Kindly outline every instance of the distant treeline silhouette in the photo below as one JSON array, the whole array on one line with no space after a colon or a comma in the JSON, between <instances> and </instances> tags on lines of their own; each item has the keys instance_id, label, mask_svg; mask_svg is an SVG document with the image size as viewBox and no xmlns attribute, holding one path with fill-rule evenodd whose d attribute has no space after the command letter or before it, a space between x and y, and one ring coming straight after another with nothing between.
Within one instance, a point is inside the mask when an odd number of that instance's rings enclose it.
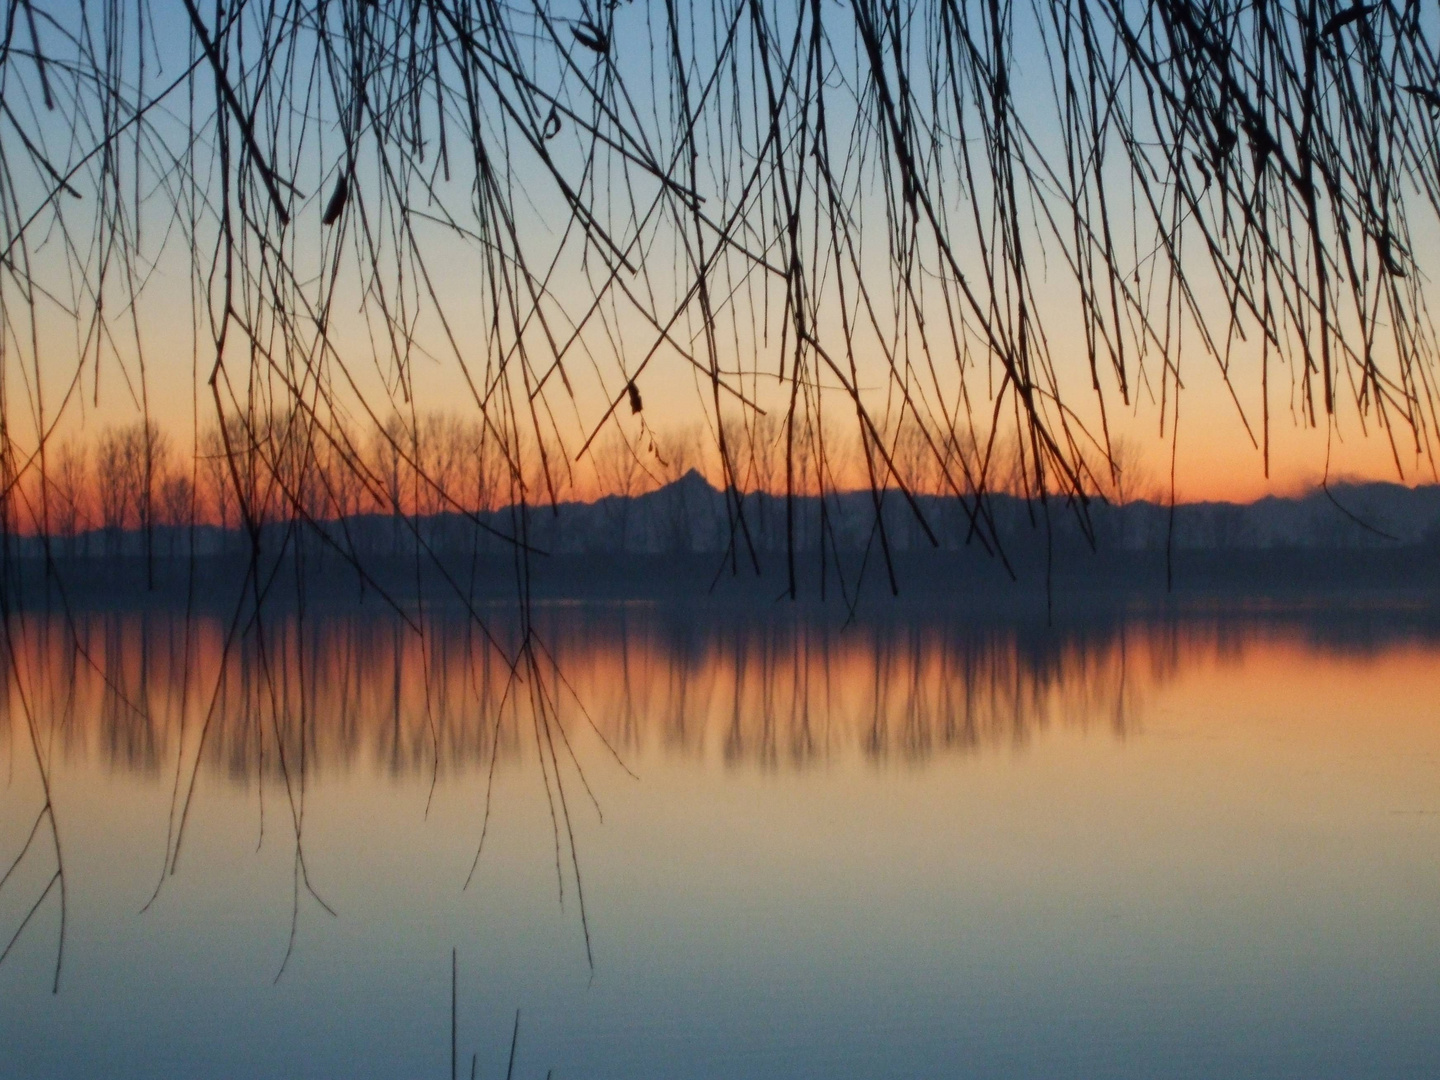
<instances>
[{"instance_id":1,"label":"distant treeline silhouette","mask_svg":"<svg viewBox=\"0 0 1440 1080\"><path fill-rule=\"evenodd\" d=\"M757 552L863 552L881 536L894 551L978 547L977 518L1001 549L1023 549L1042 538L1038 506L1020 487L1018 454L1013 457L1016 474L979 501L975 493L949 494L918 424L903 422L888 437L908 489L801 489L788 495L777 482L782 459L777 425L737 426L734 444L743 449L739 488L728 495L705 477L698 431L666 432L645 456L619 438L599 448L594 475L546 491L538 446L524 453L517 482L504 448L488 437L483 423L432 414L409 426L397 415L358 462L285 452L286 436L279 421L253 446L241 424L227 434L234 455L217 429L204 434L192 461L181 455L165 432L143 423L105 429L90 445L70 441L57 448L46 497L28 504L48 511L11 524L11 553L63 561L145 557L160 560L245 554L255 539L272 552L287 545L359 555L511 555L522 532L531 549L552 554L735 554L732 505L744 508L748 542ZM1208 502L1170 505L1161 498L1137 454L1124 454L1111 490L1097 492L1087 511L1089 530L1069 516L1050 521L1045 539L1107 551L1329 549L1367 549L1440 543L1440 485L1411 488L1389 483L1340 484L1295 497L1269 497L1250 504ZM831 443L832 464L852 458L839 435ZM977 449L955 441L950 452L960 458ZM246 496L243 516L234 497L237 483Z\"/></svg>"},{"instance_id":2,"label":"distant treeline silhouette","mask_svg":"<svg viewBox=\"0 0 1440 1080\"><path fill-rule=\"evenodd\" d=\"M253 422L234 421L202 431L192 454L152 421L105 427L90 439L72 438L50 446L46 471L33 470L17 480L9 510L11 530L65 538L99 530L111 533L204 523L227 528L295 520L321 521L367 514L434 515L443 512L489 512L524 500L534 507L581 499L636 495L665 486L696 469L721 482L724 473L698 426L650 430L640 444L615 435L601 440L581 462L571 462L546 439L501 440L481 418L444 413L393 414L366 438L354 432L322 448L309 444L297 418L276 413ZM1010 440L982 448L970 434L943 437L907 415L877 431L905 489L920 495L952 492L947 473L978 473L978 460L987 449L993 462L988 490L1029 495L1020 447ZM763 416L745 424L737 416L726 420L734 489L741 493L786 491L786 433L778 420ZM826 432L826 491L866 488L863 448L850 432ZM797 495L821 491L820 465L807 446L791 453L790 481ZM1112 489L1123 497L1153 486L1128 443Z\"/></svg>"}]
</instances>

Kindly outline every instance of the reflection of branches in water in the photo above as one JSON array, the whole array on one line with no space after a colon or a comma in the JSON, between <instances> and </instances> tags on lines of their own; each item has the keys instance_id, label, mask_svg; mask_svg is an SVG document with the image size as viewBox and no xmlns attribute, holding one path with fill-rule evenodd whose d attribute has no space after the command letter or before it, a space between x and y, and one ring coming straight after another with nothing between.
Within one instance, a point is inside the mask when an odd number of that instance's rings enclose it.
<instances>
[{"instance_id":1,"label":"reflection of branches in water","mask_svg":"<svg viewBox=\"0 0 1440 1080\"><path fill-rule=\"evenodd\" d=\"M579 739L587 729L621 766L653 755L767 770L802 769L855 756L878 765L1020 747L1054 726L1104 727L1124 739L1142 722L1146 698L1190 664L1238 662L1255 640L1277 635L1312 647L1368 654L1397 635L1436 632L1430 624L1386 617L1235 621L1223 616L1085 622L1052 628L1000 623L964 623L918 611L842 626L821 614L796 612L762 621L735 613L618 606L609 608L547 607L487 613L491 627L519 663L512 666L469 621L431 612L415 635L399 619L277 614L258 632L240 634L236 625L160 612L66 618L12 614L6 625L1 722L12 792L23 803L28 788L13 781L18 769L33 763L36 793L0 888L0 896L31 888L5 954L53 896L62 907L55 984L63 955L65 877L50 782L58 769L95 760L172 788L166 851L155 895L180 862L186 817L198 786L213 778L255 795L263 843L267 792L278 795L293 849L291 927L282 973L294 947L303 896L330 910L310 881L303 848L306 794L317 780L365 769L398 782L434 784L467 772L484 779L486 791L475 862L483 851L496 768L534 763L552 816L556 875L562 899L572 883L589 943L573 817L577 790L600 811L581 764ZM33 882L21 871L49 840L54 868Z\"/></svg>"},{"instance_id":2,"label":"reflection of branches in water","mask_svg":"<svg viewBox=\"0 0 1440 1080\"><path fill-rule=\"evenodd\" d=\"M599 717L622 716L627 709L656 718L671 718L657 731L630 733L627 747L639 750L647 734L668 752L697 758L717 749L728 763L795 768L857 752L872 760L922 761L936 753L972 751L1023 742L1055 721L1085 725L1108 716L1124 734L1150 681L1127 675L1123 625L1028 642L1011 627L973 627L941 622L897 625L860 623L847 628L801 620L774 620L698 635L681 628L673 638L641 620L625 628L630 652L623 681L592 671L587 696ZM609 687L630 685L630 694L617 695ZM584 656L570 656L571 667L585 663Z\"/></svg>"},{"instance_id":3,"label":"reflection of branches in water","mask_svg":"<svg viewBox=\"0 0 1440 1080\"><path fill-rule=\"evenodd\" d=\"M267 787L277 790L294 834L302 831L306 787L318 779L360 770L409 782L492 769L537 754L562 836L574 802L561 796L559 778L576 776L582 798L594 802L579 766L577 739L593 725L601 755L627 763L647 753L787 769L857 753L880 763L1022 744L1053 725L1109 724L1120 737L1133 729L1150 688L1174 678L1183 664L1242 648L1255 630L1237 633L1220 619L1097 623L1049 629L917 618L838 625L822 617L679 619L658 608L561 609L539 609L528 631L546 637L514 671L462 621L432 614L422 635L399 631L386 619L312 616L270 619L263 640L247 637L225 650L226 627L209 619L186 621L160 613L96 616L74 627L98 660L99 671L75 663L61 627L38 616L21 619L10 676L10 701L28 700L61 761L97 758L147 777L179 768L178 819L190 787L208 774L264 798ZM526 627L501 619L497 631L518 639ZM180 856L172 843L166 873Z\"/></svg>"},{"instance_id":4,"label":"reflection of branches in water","mask_svg":"<svg viewBox=\"0 0 1440 1080\"><path fill-rule=\"evenodd\" d=\"M168 770L171 790L164 856L149 907L181 865L187 827L206 773L256 791L261 845L266 838L266 789L277 792L293 846L291 932L277 979L284 972L295 947L302 895L335 915L312 882L304 842L307 792L318 772L346 770L360 751L394 775L426 775L434 789L445 763L472 762L505 746L508 756L520 753L522 723L530 725L554 822L557 872L563 902L567 879L573 881L589 946L578 852L574 841L568 780L574 776L597 807L561 715L564 698L576 695L533 629L522 625L513 666L493 648L493 640L470 632L476 623L421 620L422 633L414 634L400 618L343 620L335 625L311 619L302 606L288 617L246 618L241 608L228 624L180 613L97 616L76 624L43 615L15 616L16 632L5 639L11 653L4 725L14 741L13 711L23 713L41 771L44 803L35 827L50 821L58 860L59 844L48 787L53 758L99 758L153 778ZM76 669L80 654L98 658L92 671ZM64 889L63 866L50 886ZM511 724L500 724L507 698Z\"/></svg>"},{"instance_id":5,"label":"reflection of branches in water","mask_svg":"<svg viewBox=\"0 0 1440 1080\"><path fill-rule=\"evenodd\" d=\"M59 919L52 991L58 993L63 965L68 907L65 865L52 788L57 720L71 714L74 706L73 687L73 649L68 680L65 663L59 664L60 683L53 682L32 666L19 662L26 652L26 641L16 639L22 631L9 607L8 599L0 594L0 603L4 603L4 622L0 632L4 645L5 688L3 718L7 727L13 728L13 718L18 707L40 790L40 804L26 838L0 879L0 897L6 889L16 877L45 825L55 867L0 953L0 965L4 962L52 893L58 896ZM58 627L43 626L36 628L42 637L40 647L44 652ZM11 771L12 777L16 752L13 737L10 742Z\"/></svg>"}]
</instances>

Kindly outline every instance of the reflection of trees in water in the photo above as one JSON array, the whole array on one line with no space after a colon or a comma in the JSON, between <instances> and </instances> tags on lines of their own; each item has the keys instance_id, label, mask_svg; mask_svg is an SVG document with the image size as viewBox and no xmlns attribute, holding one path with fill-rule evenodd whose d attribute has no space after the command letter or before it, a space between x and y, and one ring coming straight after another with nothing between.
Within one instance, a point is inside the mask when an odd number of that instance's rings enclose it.
<instances>
[{"instance_id":1,"label":"reflection of trees in water","mask_svg":"<svg viewBox=\"0 0 1440 1080\"><path fill-rule=\"evenodd\" d=\"M1392 610L1097 620L1044 629L1022 623L964 622L903 605L847 627L800 607L776 608L769 619L703 607L532 608L533 622L494 613L488 629L512 640L498 652L474 620L431 615L414 628L400 617L269 617L242 629L165 612L89 615L76 622L57 616L11 615L0 643L0 768L23 801L33 800L32 824L0 880L29 905L0 962L53 893L61 910L54 987L62 971L67 906L64 861L49 780L58 764L92 761L172 787L166 845L154 896L180 864L185 827L197 782L215 777L258 792L261 840L271 819L294 839L291 934L281 973L294 947L303 893L334 914L310 882L303 841L307 781L358 770L433 783L448 772L488 776L498 762L540 767L554 822L557 883L565 889L561 860L568 846L589 954L589 934L564 784L571 775L590 793L571 739L587 722L624 759L720 760L728 767L796 770L855 756L877 765L1022 746L1052 727L1099 728L1124 739L1140 724L1150 694L1188 668L1240 666L1259 644L1366 659L1399 642L1440 642L1436 615ZM32 757L38 792L23 778ZM501 654L530 657L512 669ZM522 634L530 651L513 648Z\"/></svg>"},{"instance_id":2,"label":"reflection of trees in water","mask_svg":"<svg viewBox=\"0 0 1440 1080\"><path fill-rule=\"evenodd\" d=\"M653 754L775 769L801 767L854 754L876 761L921 762L932 755L1021 746L1053 726L1102 727L1123 738L1140 722L1146 697L1188 663L1236 661L1261 628L1210 619L1093 622L1052 629L925 617L894 617L842 625L796 611L766 620L684 609L614 607L546 609L538 620L574 693L560 711L572 733L590 721L627 759ZM420 635L392 618L275 619L239 637L222 662L225 625L163 613L97 614L69 631L60 619L29 618L17 624L16 668L7 668L1 727L13 762L17 688L22 682L56 751L66 761L98 756L119 769L158 778L173 771L178 757L241 786L289 769L311 778L363 769L400 778L488 767L492 754L504 764L534 756L533 697L466 621L431 618ZM1314 640L1315 630L1299 627L1301 640ZM1332 626L1327 643L1346 640Z\"/></svg>"},{"instance_id":3,"label":"reflection of trees in water","mask_svg":"<svg viewBox=\"0 0 1440 1080\"><path fill-rule=\"evenodd\" d=\"M769 620L691 609L615 607L544 609L536 617L569 685L560 714L573 733L590 721L627 760L651 754L773 769L801 767L859 753L872 761L920 762L933 755L1021 746L1052 727L1102 728L1123 739L1141 722L1145 699L1189 664L1238 664L1257 639L1281 635L1303 646L1369 655L1406 628L1392 619L1261 622L1212 617L1089 622L1053 628L898 615L842 626L833 619L789 611ZM398 778L488 768L493 751L502 764L534 757L532 696L467 621L432 617L419 635L395 618L273 619L239 638L221 663L226 626L216 621L149 612L95 615L69 629L59 617L18 619L13 663L4 667L0 749L14 764L22 688L61 760L97 757L122 770L158 778L171 775L182 749L188 771L203 729L202 771L244 786L288 767L312 778L363 769Z\"/></svg>"},{"instance_id":4,"label":"reflection of trees in water","mask_svg":"<svg viewBox=\"0 0 1440 1080\"><path fill-rule=\"evenodd\" d=\"M580 671L591 714L611 741L633 752L656 746L666 752L696 757L719 752L727 763L749 762L765 768L800 767L857 751L871 759L923 760L933 754L1020 744L1054 723L1109 724L1122 736L1135 721L1156 667L1136 664L1136 654L1146 653L1147 633L1121 624L1075 632L1046 632L1029 639L1013 627L958 625L944 622L862 623L843 629L832 623L795 619L738 622L711 628L619 617L618 635L626 647L616 658L584 647L585 629L564 661ZM616 660L623 666L617 678L603 669ZM649 725L633 723L636 714L650 718Z\"/></svg>"}]
</instances>

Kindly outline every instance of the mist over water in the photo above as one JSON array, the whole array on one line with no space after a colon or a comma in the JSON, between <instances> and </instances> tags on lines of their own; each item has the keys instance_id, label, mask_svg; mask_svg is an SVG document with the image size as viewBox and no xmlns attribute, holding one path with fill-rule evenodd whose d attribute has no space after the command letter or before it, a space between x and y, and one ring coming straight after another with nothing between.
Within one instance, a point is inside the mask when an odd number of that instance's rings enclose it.
<instances>
[{"instance_id":1,"label":"mist over water","mask_svg":"<svg viewBox=\"0 0 1440 1080\"><path fill-rule=\"evenodd\" d=\"M1440 702L1440 632L1423 610L1150 614L1043 623L962 620L913 604L847 623L833 612L785 605L759 615L703 605L541 605L532 612L538 662L513 674L474 621L446 616L277 615L231 636L228 623L160 611L14 619L0 720L0 854L8 867L34 821L38 784L27 724L50 766L70 899L60 995L49 994L59 925L53 901L33 918L0 972L0 1074L22 1076L446 1076L450 1067L450 948L458 949L457 1040L462 1075L505 1076L515 1008L522 1009L515 1076L603 1076L1417 1076L1440 1069L1432 994L1440 960ZM32 851L0 897L0 927L7 942L54 869ZM525 630L514 609L485 609L485 627L509 647Z\"/></svg>"}]
</instances>

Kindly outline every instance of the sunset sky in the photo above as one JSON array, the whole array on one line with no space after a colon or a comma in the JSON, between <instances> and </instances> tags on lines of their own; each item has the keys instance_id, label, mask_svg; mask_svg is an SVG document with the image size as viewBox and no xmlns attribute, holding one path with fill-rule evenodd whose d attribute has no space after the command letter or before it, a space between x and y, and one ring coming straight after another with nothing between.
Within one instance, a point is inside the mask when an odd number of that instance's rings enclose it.
<instances>
[{"instance_id":1,"label":"sunset sky","mask_svg":"<svg viewBox=\"0 0 1440 1080\"><path fill-rule=\"evenodd\" d=\"M315 78L323 89L304 111L273 99L268 138L290 186L288 226L264 217L269 204L252 168L243 184L250 222L232 259L238 283L221 382L225 412L267 411L297 392L327 417L363 432L399 409L476 415L490 377L489 410L533 426L526 399L573 459L633 376L646 405L639 419L623 404L610 419L644 455L649 434L695 428L712 448L715 407L704 368L712 358L733 393L722 393L721 417L740 415L739 394L775 415L790 401L794 340L784 312L785 230L773 219L795 190L806 254L806 316L831 358L848 362L842 325L851 326L860 399L881 426L899 415L903 388L935 432L960 416L962 382L978 436L987 433L1001 369L975 315L982 311L1013 336L1019 292L1027 294L1031 354L1043 394L1058 393L1074 427L1074 453L1096 459L1103 429L1091 381L1069 237L1055 215L1063 203L1057 174L1033 180L1025 212L1026 285L986 274L1002 192L974 138L941 140L925 169L953 264L917 225L908 239L895 231L892 169L846 79L854 28L833 16L830 165L852 234L832 247L821 175L804 160L746 180L766 133L759 81L722 74L716 96L733 95L734 111L705 113L695 176L685 174L665 88L654 83L654 50L667 46L658 21L637 6L615 13L615 32L651 48L619 49L612 69L633 91L633 126L591 140L577 111L539 139L490 98L478 142L499 174L504 213L477 213L477 167L459 130L441 176L435 115L422 119L402 180L420 260L400 240L390 143L366 128L352 153L341 136L344 86L307 38L285 56L292 79ZM120 171L118 201L92 185L80 200L60 200L28 230L32 272L46 287L31 310L11 299L4 381L9 432L32 451L40 424L82 441L148 411L184 450L216 416L208 384L223 293L214 87L197 77L192 107L181 79ZM1126 217L1139 204L1123 170L1098 167L1087 188L1116 201L1120 278L1152 319L1149 339L1123 314L1129 404L1102 354L1099 375L1109 433L1139 457L1142 488L1168 494L1173 451L1177 497L1242 501L1308 489L1324 478L1434 482L1434 465L1400 415L1358 414L1352 372L1338 367L1336 413L1326 416L1316 383L1313 424L1300 390L1298 341L1268 355L1270 465L1265 475L1260 333L1242 311L1240 336L1224 343L1226 297L1196 238L1177 256L1232 375L1228 390L1193 321L1167 293L1153 223ZM1027 77L1013 87L1014 112L1031 142L1011 152L1033 168L1059 158L1058 73L1036 27L1019 26L1009 47ZM38 138L94 186L101 177L83 151L98 122L94 103L70 85L75 132L29 100ZM814 350L805 357L801 411L818 401L834 430L856 432L852 401ZM580 49L579 61L533 56L532 80L568 110L586 97L595 59ZM646 142L702 195L692 207L615 147ZM350 152L354 157L348 208L333 226L319 220ZM707 339L694 285L699 252L706 251L715 336ZM147 32L165 39L191 36L183 9L164 8ZM145 86L164 86L186 69L157 49ZM460 123L459 75L442 64L435 77L450 95L447 124ZM563 177L597 224L587 243L556 177ZM1426 219L1413 238L1421 312L1428 262L1420 242L1436 232ZM1398 380L1394 348L1379 334L1373 352L1387 379ZM786 114L787 137L804 143L814 119L802 110ZM1360 352L1353 311L1334 315L1341 339ZM734 246L716 255L719 220L735 214ZM37 200L50 187L43 176L17 180L17 192ZM954 296L959 278L979 296L968 306ZM690 42L695 65L712 59L704 42ZM1175 372L1184 386L1174 443ZM318 313L326 308L327 350L319 347ZM117 255L113 221L134 248ZM565 348L564 377L551 368L555 349ZM1059 424L1062 411L1046 397L1048 422ZM1006 404L1000 426L1012 431L1015 411ZM247 349L241 318L262 348ZM633 267L610 271L623 249ZM232 47L254 58L254 40Z\"/></svg>"}]
</instances>

